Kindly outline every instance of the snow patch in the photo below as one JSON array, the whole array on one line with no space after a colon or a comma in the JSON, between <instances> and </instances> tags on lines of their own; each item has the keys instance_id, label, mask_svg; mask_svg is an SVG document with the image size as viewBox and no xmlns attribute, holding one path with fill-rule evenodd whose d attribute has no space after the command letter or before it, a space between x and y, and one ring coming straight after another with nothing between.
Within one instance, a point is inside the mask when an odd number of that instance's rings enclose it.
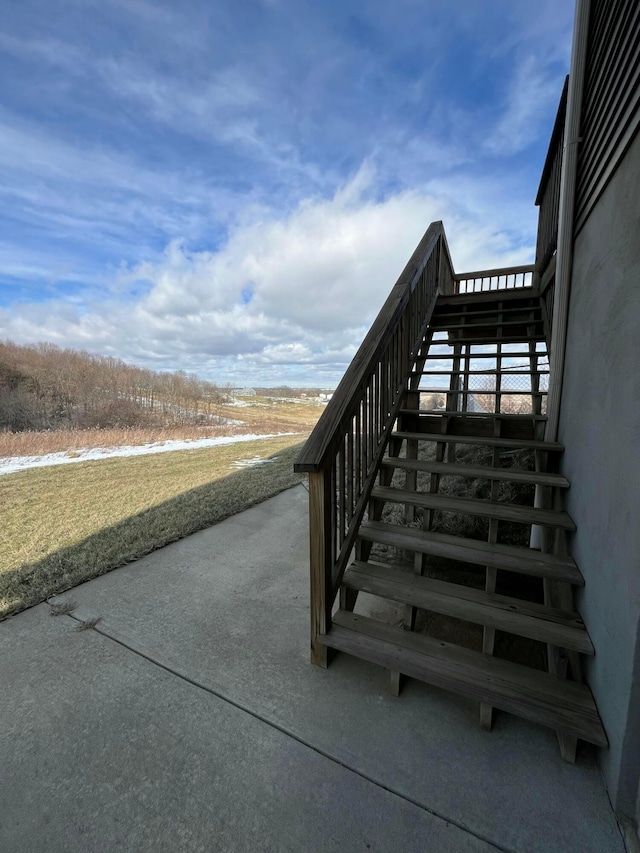
<instances>
[{"instance_id":1,"label":"snow patch","mask_svg":"<svg viewBox=\"0 0 640 853\"><path fill-rule=\"evenodd\" d=\"M242 468L253 467L274 461L279 457L275 457L264 459L257 455L252 458L244 459L240 459L233 462L233 465L238 468Z\"/></svg>"},{"instance_id":2,"label":"snow patch","mask_svg":"<svg viewBox=\"0 0 640 853\"><path fill-rule=\"evenodd\" d=\"M244 425L244 421L240 420L231 419L231 418L220 417L216 419L216 424L220 425L233 426L240 426Z\"/></svg>"},{"instance_id":3,"label":"snow patch","mask_svg":"<svg viewBox=\"0 0 640 853\"><path fill-rule=\"evenodd\" d=\"M36 467L43 467L112 458L129 457L184 450L198 449L290 435L295 435L301 433L288 432L262 435L253 434L203 439L170 440L134 446L120 446L105 448L89 448L58 452L35 456L17 456L0 458L0 475L14 473Z\"/></svg>"}]
</instances>

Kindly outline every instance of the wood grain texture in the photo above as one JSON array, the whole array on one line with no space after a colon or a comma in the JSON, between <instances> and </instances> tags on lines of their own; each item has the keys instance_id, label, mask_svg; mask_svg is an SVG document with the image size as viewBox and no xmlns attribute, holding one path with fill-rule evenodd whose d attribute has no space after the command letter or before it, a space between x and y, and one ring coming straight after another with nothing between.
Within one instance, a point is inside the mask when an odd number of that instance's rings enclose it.
<instances>
[{"instance_id":1,"label":"wood grain texture","mask_svg":"<svg viewBox=\"0 0 640 853\"><path fill-rule=\"evenodd\" d=\"M530 299L534 294L534 290L532 286L529 288L516 288L493 290L459 293L448 296L442 296L438 302L443 311L446 308L453 308L466 305L492 305L498 302L505 303L509 301L521 303L523 299Z\"/></svg>"},{"instance_id":2,"label":"wood grain texture","mask_svg":"<svg viewBox=\"0 0 640 853\"><path fill-rule=\"evenodd\" d=\"M440 463L434 460L410 460L403 458L395 458L391 460L383 460L382 465L387 466L446 475L485 479L495 479L507 481L552 486L565 489L570 487L570 482L562 475L549 473L529 471L522 471L512 468L494 468L487 466L468 466L463 464L449 463Z\"/></svg>"},{"instance_id":3,"label":"wood grain texture","mask_svg":"<svg viewBox=\"0 0 640 853\"><path fill-rule=\"evenodd\" d=\"M440 580L400 571L395 567L373 562L362 563L356 560L345 573L343 582L347 587L467 621L489 626L515 634L592 655L595 651L579 613L558 610L544 605Z\"/></svg>"},{"instance_id":4,"label":"wood grain texture","mask_svg":"<svg viewBox=\"0 0 640 853\"><path fill-rule=\"evenodd\" d=\"M444 438L441 434L433 433L420 433L397 431L393 435L404 440L443 441L454 443L495 446L510 448L530 449L547 451L564 452L564 446L557 442L548 442L524 439L500 438L488 436L458 435L447 434Z\"/></svg>"},{"instance_id":5,"label":"wood grain texture","mask_svg":"<svg viewBox=\"0 0 640 853\"><path fill-rule=\"evenodd\" d=\"M546 422L546 415L538 415L529 413L479 412L464 413L467 424L481 424L490 419L498 419L515 423L542 422ZM461 418L462 414L460 411L451 409L420 409L420 416L424 417L428 415L442 417L448 416ZM471 434L470 430L467 431Z\"/></svg>"},{"instance_id":6,"label":"wood grain texture","mask_svg":"<svg viewBox=\"0 0 640 853\"><path fill-rule=\"evenodd\" d=\"M441 317L434 314L430 327L433 332L463 329L470 332L476 332L481 331L489 335L494 330L505 327L509 328L514 326L518 328L527 327L531 321L527 318L514 319L504 320L500 318L481 318L475 319L475 315L470 316L471 322L464 323L453 323L449 321L447 317ZM533 321L535 325L542 323L541 311L538 311L537 319Z\"/></svg>"},{"instance_id":7,"label":"wood grain texture","mask_svg":"<svg viewBox=\"0 0 640 853\"><path fill-rule=\"evenodd\" d=\"M608 742L590 690L586 685L562 680L550 675L425 636L411 633L355 614L338 612L335 617L332 629L322 640L327 645L433 685L468 697L585 740L598 746L607 746Z\"/></svg>"},{"instance_id":8,"label":"wood grain texture","mask_svg":"<svg viewBox=\"0 0 640 853\"><path fill-rule=\"evenodd\" d=\"M418 374L413 373L412 376L421 375L438 376L467 375L471 376L478 375L484 376L491 375L525 376L538 375L548 375L548 370L537 371L527 370L504 370L500 371L496 369L480 369L461 371L457 371L442 369L440 370L423 370ZM469 389L478 393L482 393L481 389ZM493 359L498 356L492 354ZM471 359L476 358L472 354ZM425 390L421 388L417 390Z\"/></svg>"},{"instance_id":9,"label":"wood grain texture","mask_svg":"<svg viewBox=\"0 0 640 853\"><path fill-rule=\"evenodd\" d=\"M361 526L359 535L363 539L403 549L479 565L490 565L496 568L539 577L566 581L575 585L584 585L584 580L573 559L552 554L546 554L535 550L499 544L492 544L477 540L409 528L400 528L390 524L368 521Z\"/></svg>"},{"instance_id":10,"label":"wood grain texture","mask_svg":"<svg viewBox=\"0 0 640 853\"><path fill-rule=\"evenodd\" d=\"M468 305L464 306L468 311L470 316L474 318L491 317L497 318L500 316L509 318L516 315L527 315L527 320L531 311L541 311L541 306L537 297L519 301L514 301L502 303L498 302L494 305L489 305L485 307L474 307L470 311ZM445 304L444 300L439 299L433 314L434 321L440 322L445 319L456 322L461 318L460 305L454 309Z\"/></svg>"},{"instance_id":11,"label":"wood grain texture","mask_svg":"<svg viewBox=\"0 0 640 853\"><path fill-rule=\"evenodd\" d=\"M326 646L318 641L318 635L327 633L331 625L330 585L331 581L330 504L328 498L330 479L328 472L323 471L309 475L310 567L311 663L326 668L328 663Z\"/></svg>"},{"instance_id":12,"label":"wood grain texture","mask_svg":"<svg viewBox=\"0 0 640 853\"><path fill-rule=\"evenodd\" d=\"M440 361L452 359L454 357L453 353L445 355L439 354L426 355L425 361L434 360L434 359ZM512 358L529 358L531 352L527 351L521 351L505 353L505 357ZM494 352L487 352L485 353L474 353L472 357L473 360L486 358L489 359L495 359L497 354ZM437 341L434 343L444 346L449 345L444 341Z\"/></svg>"},{"instance_id":13,"label":"wood grain texture","mask_svg":"<svg viewBox=\"0 0 640 853\"><path fill-rule=\"evenodd\" d=\"M539 509L527 506L469 498L458 498L438 493L434 494L387 487L374 487L372 494L375 498L397 503L410 504L424 508L466 514L527 524L539 524L573 531L577 528L568 513L562 511ZM499 476L492 479L497 482Z\"/></svg>"}]
</instances>

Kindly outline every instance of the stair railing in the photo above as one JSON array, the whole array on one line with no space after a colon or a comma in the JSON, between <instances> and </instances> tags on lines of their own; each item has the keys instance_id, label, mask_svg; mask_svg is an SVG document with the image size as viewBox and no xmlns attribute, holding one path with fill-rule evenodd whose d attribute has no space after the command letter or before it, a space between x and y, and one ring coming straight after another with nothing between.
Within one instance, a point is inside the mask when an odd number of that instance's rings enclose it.
<instances>
[{"instance_id":1,"label":"stair railing","mask_svg":"<svg viewBox=\"0 0 640 853\"><path fill-rule=\"evenodd\" d=\"M564 134L568 85L568 77L566 77L550 141L535 202L539 209L538 228L536 246L536 272L541 281L545 272L557 249L561 175L564 143Z\"/></svg>"},{"instance_id":2,"label":"stair railing","mask_svg":"<svg viewBox=\"0 0 640 853\"><path fill-rule=\"evenodd\" d=\"M319 666L327 666L327 651L319 639L330 630L333 605L375 482L375 477L434 308L438 292L452 294L455 277L442 222L434 222L429 227L391 292L295 463L295 471L309 474L311 661Z\"/></svg>"},{"instance_id":3,"label":"stair railing","mask_svg":"<svg viewBox=\"0 0 640 853\"><path fill-rule=\"evenodd\" d=\"M555 272L558 237L560 197L565 130L565 125L569 77L565 81L543 170L535 203L539 208L538 226L536 246L536 288L541 298L541 302L547 347L551 350L551 331L555 290Z\"/></svg>"},{"instance_id":4,"label":"stair railing","mask_svg":"<svg viewBox=\"0 0 640 853\"><path fill-rule=\"evenodd\" d=\"M519 266L462 273L455 275L454 288L453 293L458 294L463 294L501 290L521 289L533 286L534 265L522 265Z\"/></svg>"}]
</instances>

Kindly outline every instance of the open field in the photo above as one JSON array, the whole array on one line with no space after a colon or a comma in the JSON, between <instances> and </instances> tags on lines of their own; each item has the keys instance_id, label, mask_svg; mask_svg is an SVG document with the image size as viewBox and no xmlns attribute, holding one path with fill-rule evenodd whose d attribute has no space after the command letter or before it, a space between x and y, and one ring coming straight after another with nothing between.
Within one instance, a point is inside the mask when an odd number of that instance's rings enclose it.
<instances>
[{"instance_id":1,"label":"open field","mask_svg":"<svg viewBox=\"0 0 640 853\"><path fill-rule=\"evenodd\" d=\"M116 567L240 511L302 480L291 468L303 436L283 436L218 447L32 469L0 478L0 513L4 522L0 534L0 618ZM259 457L265 462L239 469L234 463ZM263 428L256 422L246 432ZM290 413L282 418L291 423Z\"/></svg>"},{"instance_id":2,"label":"open field","mask_svg":"<svg viewBox=\"0 0 640 853\"><path fill-rule=\"evenodd\" d=\"M314 426L326 406L313 400L305 401L282 400L275 398L256 396L257 397L239 398L236 405L222 406L219 413L225 418L242 420L246 427L257 428L259 424L261 429L268 430L273 432L278 431L293 430L295 426L299 428L306 427L309 431Z\"/></svg>"},{"instance_id":3,"label":"open field","mask_svg":"<svg viewBox=\"0 0 640 853\"><path fill-rule=\"evenodd\" d=\"M251 433L268 434L291 432L306 434L312 429L324 409L323 405L312 402L281 402L265 397L254 397L239 401L242 405L229 405L221 407L219 414L222 423L204 426L192 425L176 425L166 429L158 428L125 428L70 430L27 431L19 432L0 431L0 457L27 456L100 447L133 446L173 439L195 439ZM240 424L229 424L228 421L242 421Z\"/></svg>"}]
</instances>

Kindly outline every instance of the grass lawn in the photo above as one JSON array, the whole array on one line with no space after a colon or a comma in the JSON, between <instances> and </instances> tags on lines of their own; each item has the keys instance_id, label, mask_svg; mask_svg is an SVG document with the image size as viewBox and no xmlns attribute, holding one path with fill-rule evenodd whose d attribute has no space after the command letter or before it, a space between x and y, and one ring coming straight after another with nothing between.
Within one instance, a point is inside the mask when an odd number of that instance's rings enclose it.
<instances>
[{"instance_id":1,"label":"grass lawn","mask_svg":"<svg viewBox=\"0 0 640 853\"><path fill-rule=\"evenodd\" d=\"M293 472L293 462L300 448L301 436L284 436L219 447L126 458L119 458L34 469L0 477L0 515L4 521L0 533L0 618L40 602L53 595L132 560L249 507L303 480ZM258 456L271 459L264 464L238 469L233 462Z\"/></svg>"}]
</instances>

